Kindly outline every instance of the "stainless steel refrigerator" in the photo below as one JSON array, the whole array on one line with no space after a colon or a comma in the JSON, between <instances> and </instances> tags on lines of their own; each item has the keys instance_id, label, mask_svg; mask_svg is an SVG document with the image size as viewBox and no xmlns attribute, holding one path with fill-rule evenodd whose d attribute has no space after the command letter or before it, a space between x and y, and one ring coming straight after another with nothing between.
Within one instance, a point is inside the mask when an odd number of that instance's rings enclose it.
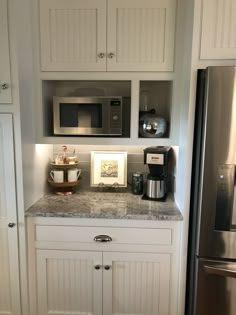
<instances>
[{"instance_id":1,"label":"stainless steel refrigerator","mask_svg":"<svg viewBox=\"0 0 236 315\"><path fill-rule=\"evenodd\" d=\"M186 315L236 315L236 198L235 181L236 159L236 67L210 67L205 70L198 70L194 141L192 174L189 237L186 297Z\"/></svg>"}]
</instances>

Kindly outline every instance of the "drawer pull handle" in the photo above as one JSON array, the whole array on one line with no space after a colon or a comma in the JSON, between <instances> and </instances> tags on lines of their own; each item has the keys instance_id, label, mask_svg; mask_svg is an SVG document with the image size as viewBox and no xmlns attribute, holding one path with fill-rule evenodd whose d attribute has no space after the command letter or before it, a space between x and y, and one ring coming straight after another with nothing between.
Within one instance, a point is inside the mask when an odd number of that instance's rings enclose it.
<instances>
[{"instance_id":1,"label":"drawer pull handle","mask_svg":"<svg viewBox=\"0 0 236 315\"><path fill-rule=\"evenodd\" d=\"M104 268L106 270L110 270L111 268L111 266L109 265L105 265Z\"/></svg>"},{"instance_id":2,"label":"drawer pull handle","mask_svg":"<svg viewBox=\"0 0 236 315\"><path fill-rule=\"evenodd\" d=\"M93 267L97 270L98 270L102 267L100 265L96 265Z\"/></svg>"},{"instance_id":3,"label":"drawer pull handle","mask_svg":"<svg viewBox=\"0 0 236 315\"><path fill-rule=\"evenodd\" d=\"M94 237L94 241L99 242L111 242L112 240L112 238L110 236L106 235L98 235Z\"/></svg>"}]
</instances>

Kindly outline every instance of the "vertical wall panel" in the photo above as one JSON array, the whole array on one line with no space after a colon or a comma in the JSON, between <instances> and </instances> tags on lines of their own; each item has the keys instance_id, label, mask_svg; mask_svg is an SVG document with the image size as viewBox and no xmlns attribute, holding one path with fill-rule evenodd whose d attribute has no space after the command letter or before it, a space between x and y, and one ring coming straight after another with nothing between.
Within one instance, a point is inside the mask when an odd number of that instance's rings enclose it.
<instances>
[{"instance_id":1,"label":"vertical wall panel","mask_svg":"<svg viewBox=\"0 0 236 315\"><path fill-rule=\"evenodd\" d=\"M147 1L139 0L109 0L108 3L107 26L107 54L108 52L107 67L108 71L173 71L173 66L175 31L176 0L151 0ZM112 58L108 57L110 53L114 54Z\"/></svg>"},{"instance_id":2,"label":"vertical wall panel","mask_svg":"<svg viewBox=\"0 0 236 315\"><path fill-rule=\"evenodd\" d=\"M43 71L88 71L105 70L105 58L98 58L98 53L106 53L106 0L40 0L40 32L41 60L41 67Z\"/></svg>"},{"instance_id":3,"label":"vertical wall panel","mask_svg":"<svg viewBox=\"0 0 236 315\"><path fill-rule=\"evenodd\" d=\"M236 51L236 22L235 18L236 14L236 4L235 0L203 0L202 3L202 25L201 44L200 59L227 59L231 58L235 59Z\"/></svg>"},{"instance_id":4,"label":"vertical wall panel","mask_svg":"<svg viewBox=\"0 0 236 315\"><path fill-rule=\"evenodd\" d=\"M14 156L13 133L12 114L0 114L0 146L1 150L0 167L0 315L11 315L20 314L20 299L19 276L18 253L17 224L16 196L15 187L15 173ZM13 228L9 228L8 225L11 222L16 224Z\"/></svg>"},{"instance_id":5,"label":"vertical wall panel","mask_svg":"<svg viewBox=\"0 0 236 315\"><path fill-rule=\"evenodd\" d=\"M101 263L101 254L99 253L72 251L62 251L38 250L37 255L38 301L39 315L54 314L66 314L101 315L102 303L101 289L102 278L102 270L95 270L94 267L95 263ZM96 290L97 295L93 294Z\"/></svg>"},{"instance_id":6,"label":"vertical wall panel","mask_svg":"<svg viewBox=\"0 0 236 315\"><path fill-rule=\"evenodd\" d=\"M111 269L103 271L103 307L103 315L128 315L132 314L147 315L158 315L169 314L170 296L170 270L171 258L169 254L153 254L131 253L103 253L103 259L104 265L110 265Z\"/></svg>"},{"instance_id":7,"label":"vertical wall panel","mask_svg":"<svg viewBox=\"0 0 236 315\"><path fill-rule=\"evenodd\" d=\"M0 164L0 172L1 176L0 177L0 220L6 218L7 214L6 196L5 189L6 189L5 184L5 177L3 176L4 172L4 162L2 158L1 157ZM4 126L0 125L0 143L3 144L4 138L3 131L2 127Z\"/></svg>"},{"instance_id":8,"label":"vertical wall panel","mask_svg":"<svg viewBox=\"0 0 236 315\"><path fill-rule=\"evenodd\" d=\"M50 26L50 56L52 62L66 62L73 63L78 61L95 62L97 57L97 28L96 30L97 22L97 13L96 9L77 10L73 9L74 10L50 9Z\"/></svg>"},{"instance_id":9,"label":"vertical wall panel","mask_svg":"<svg viewBox=\"0 0 236 315\"><path fill-rule=\"evenodd\" d=\"M164 62L165 29L166 19L166 9L146 9L136 8L129 9L119 8L117 11L117 29L116 33L117 39L117 62L128 62L132 61L137 63L142 62Z\"/></svg>"},{"instance_id":10,"label":"vertical wall panel","mask_svg":"<svg viewBox=\"0 0 236 315\"><path fill-rule=\"evenodd\" d=\"M216 3L216 9L215 30L215 47L236 47L236 35L235 37L236 21L234 17L235 17L236 11L235 9L236 3L233 3L233 0L217 0Z\"/></svg>"},{"instance_id":11,"label":"vertical wall panel","mask_svg":"<svg viewBox=\"0 0 236 315\"><path fill-rule=\"evenodd\" d=\"M156 262L114 262L112 266L113 270L113 299L114 303L113 308L113 314L147 314L154 315L159 308L159 300L160 296L159 292L160 288L160 264Z\"/></svg>"},{"instance_id":12,"label":"vertical wall panel","mask_svg":"<svg viewBox=\"0 0 236 315\"><path fill-rule=\"evenodd\" d=\"M82 261L66 259L47 259L47 275L48 283L47 281L48 295L48 313L66 313L71 314L76 313L93 314L93 294L91 277L91 273L93 273L93 266L91 261Z\"/></svg>"},{"instance_id":13,"label":"vertical wall panel","mask_svg":"<svg viewBox=\"0 0 236 315\"><path fill-rule=\"evenodd\" d=\"M7 228L5 229L0 229L0 260L1 258L0 267L1 265L0 272L0 314L11 314L10 309L11 311L11 304L10 295L11 297L10 284L9 263L8 239L8 233Z\"/></svg>"},{"instance_id":14,"label":"vertical wall panel","mask_svg":"<svg viewBox=\"0 0 236 315\"><path fill-rule=\"evenodd\" d=\"M4 83L9 85L8 89L2 90L0 87L0 103L11 103L12 101L11 90L11 83L10 62L9 37L8 36L8 2L10 1L4 0L0 0L0 54L0 84L4 84Z\"/></svg>"}]
</instances>

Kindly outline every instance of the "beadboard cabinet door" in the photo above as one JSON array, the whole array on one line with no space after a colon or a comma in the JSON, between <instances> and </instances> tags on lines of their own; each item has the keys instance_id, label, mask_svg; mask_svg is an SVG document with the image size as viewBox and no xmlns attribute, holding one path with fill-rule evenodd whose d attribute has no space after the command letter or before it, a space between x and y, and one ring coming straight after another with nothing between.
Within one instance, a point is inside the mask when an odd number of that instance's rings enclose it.
<instances>
[{"instance_id":1,"label":"beadboard cabinet door","mask_svg":"<svg viewBox=\"0 0 236 315\"><path fill-rule=\"evenodd\" d=\"M11 83L10 66L10 58L8 28L8 4L7 0L0 0L0 103L11 103L12 101L11 90L11 86L10 81Z\"/></svg>"},{"instance_id":2,"label":"beadboard cabinet door","mask_svg":"<svg viewBox=\"0 0 236 315\"><path fill-rule=\"evenodd\" d=\"M107 16L108 20L108 28L107 32L108 36L107 43L107 67L108 71L173 71L174 50L175 30L175 25L176 5L175 0L108 0L108 12Z\"/></svg>"},{"instance_id":3,"label":"beadboard cabinet door","mask_svg":"<svg viewBox=\"0 0 236 315\"><path fill-rule=\"evenodd\" d=\"M40 0L40 23L41 57L41 71L173 71L175 28L176 0L55 0Z\"/></svg>"},{"instance_id":4,"label":"beadboard cabinet door","mask_svg":"<svg viewBox=\"0 0 236 315\"><path fill-rule=\"evenodd\" d=\"M116 252L95 252L59 250L37 250L36 258L37 274L38 315L63 314L120 315L128 315L151 314L156 315L169 314L170 294L171 255L162 253L138 253Z\"/></svg>"},{"instance_id":5,"label":"beadboard cabinet door","mask_svg":"<svg viewBox=\"0 0 236 315\"><path fill-rule=\"evenodd\" d=\"M134 314L132 315L145 314L156 315L169 314L170 310L170 272L171 265L170 254L146 253L140 253L104 252L103 257L103 315L125 315Z\"/></svg>"},{"instance_id":6,"label":"beadboard cabinet door","mask_svg":"<svg viewBox=\"0 0 236 315\"><path fill-rule=\"evenodd\" d=\"M148 222L125 220L115 220L109 221L91 218L83 220L79 218L53 218L27 217L28 234L29 282L30 304L31 314L38 315L95 315L178 315L178 258L179 230L178 223L159 221ZM110 239L106 242L100 240Z\"/></svg>"},{"instance_id":7,"label":"beadboard cabinet door","mask_svg":"<svg viewBox=\"0 0 236 315\"><path fill-rule=\"evenodd\" d=\"M40 0L40 23L41 57L41 71L106 71L106 60L105 56L106 48L106 0Z\"/></svg>"},{"instance_id":8,"label":"beadboard cabinet door","mask_svg":"<svg viewBox=\"0 0 236 315\"><path fill-rule=\"evenodd\" d=\"M236 59L236 18L235 20L236 12L236 0L203 0L202 3L202 25L201 40L200 59Z\"/></svg>"},{"instance_id":9,"label":"beadboard cabinet door","mask_svg":"<svg viewBox=\"0 0 236 315\"><path fill-rule=\"evenodd\" d=\"M102 254L97 252L76 251L58 250L37 250L36 256L37 270L37 285L38 307L38 315L45 315L49 314L60 315L65 314L70 315L75 314L80 315L84 314L97 315L102 315L102 266Z\"/></svg>"},{"instance_id":10,"label":"beadboard cabinet door","mask_svg":"<svg viewBox=\"0 0 236 315\"><path fill-rule=\"evenodd\" d=\"M19 269L18 252L17 221L16 199L15 182L14 154L13 145L13 135L12 114L0 114L0 146L1 150L0 169L0 315L21 315L20 302Z\"/></svg>"}]
</instances>

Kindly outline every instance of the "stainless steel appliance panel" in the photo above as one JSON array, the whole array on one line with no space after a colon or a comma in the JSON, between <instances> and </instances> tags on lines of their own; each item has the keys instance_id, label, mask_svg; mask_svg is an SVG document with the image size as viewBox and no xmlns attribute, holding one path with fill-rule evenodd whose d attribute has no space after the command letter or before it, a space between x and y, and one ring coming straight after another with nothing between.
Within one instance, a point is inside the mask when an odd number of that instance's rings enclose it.
<instances>
[{"instance_id":1,"label":"stainless steel appliance panel","mask_svg":"<svg viewBox=\"0 0 236 315\"><path fill-rule=\"evenodd\" d=\"M203 153L201 162L202 166L202 170L200 176L200 189L198 206L200 215L199 218L198 242L196 250L197 254L202 257L220 257L232 259L236 259L236 233L234 232L235 204L234 192L235 178L234 164L236 165L236 67L209 67L207 72L205 104L204 121L202 148Z\"/></svg>"},{"instance_id":2,"label":"stainless steel appliance panel","mask_svg":"<svg viewBox=\"0 0 236 315\"><path fill-rule=\"evenodd\" d=\"M198 73L194 137L191 191L188 254L187 282L186 289L186 315L232 315L236 313L236 195L235 177L236 165L236 67L209 67L205 70L201 69Z\"/></svg>"},{"instance_id":3,"label":"stainless steel appliance panel","mask_svg":"<svg viewBox=\"0 0 236 315\"><path fill-rule=\"evenodd\" d=\"M235 315L236 305L236 263L208 260L201 259L197 261L197 280L196 303L196 310L194 315Z\"/></svg>"},{"instance_id":4,"label":"stainless steel appliance panel","mask_svg":"<svg viewBox=\"0 0 236 315\"><path fill-rule=\"evenodd\" d=\"M122 97L117 96L101 97L58 97L54 96L53 101L54 135L80 135L91 136L95 135L114 136L121 136L122 132L123 104Z\"/></svg>"}]
</instances>

